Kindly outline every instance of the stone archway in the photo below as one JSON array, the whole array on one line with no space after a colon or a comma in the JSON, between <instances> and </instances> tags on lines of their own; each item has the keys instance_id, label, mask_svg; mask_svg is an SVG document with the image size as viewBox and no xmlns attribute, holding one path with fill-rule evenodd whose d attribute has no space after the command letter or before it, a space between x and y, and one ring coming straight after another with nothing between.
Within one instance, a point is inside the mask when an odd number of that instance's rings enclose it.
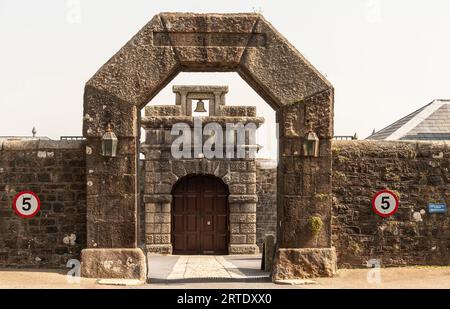
<instances>
[{"instance_id":1,"label":"stone archway","mask_svg":"<svg viewBox=\"0 0 450 309\"><path fill-rule=\"evenodd\" d=\"M288 278L332 275L335 267L335 254L331 246L331 139L333 135L333 87L300 53L259 14L212 14L162 13L155 16L88 81L85 88L83 134L86 138L87 166L87 248L82 252L82 272L84 276L135 277L145 274L142 252L137 248L137 213L139 197L137 171L137 163L139 151L139 112L179 71L235 71L277 111L277 120L280 125L278 183L278 248L274 270L274 278ZM109 123L118 137L118 156L114 158L101 157L101 139ZM316 132L320 140L320 157L312 158L303 156L303 143L309 128ZM311 217L318 218L324 223L319 233L312 233L310 221ZM117 267L106 268L98 265L105 261Z\"/></svg>"}]
</instances>

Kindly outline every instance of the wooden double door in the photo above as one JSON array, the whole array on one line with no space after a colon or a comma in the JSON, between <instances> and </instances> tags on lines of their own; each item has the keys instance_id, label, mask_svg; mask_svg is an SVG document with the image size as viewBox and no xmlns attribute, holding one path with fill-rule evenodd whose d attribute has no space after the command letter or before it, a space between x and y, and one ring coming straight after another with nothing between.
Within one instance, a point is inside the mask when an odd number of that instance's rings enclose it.
<instances>
[{"instance_id":1,"label":"wooden double door","mask_svg":"<svg viewBox=\"0 0 450 309\"><path fill-rule=\"evenodd\" d=\"M228 254L228 237L229 223L228 215L229 211L228 206L228 191L226 185L219 179L212 176L196 175L194 176L187 176L180 180L175 186L172 192L173 196L172 209L172 242L174 254Z\"/></svg>"}]
</instances>

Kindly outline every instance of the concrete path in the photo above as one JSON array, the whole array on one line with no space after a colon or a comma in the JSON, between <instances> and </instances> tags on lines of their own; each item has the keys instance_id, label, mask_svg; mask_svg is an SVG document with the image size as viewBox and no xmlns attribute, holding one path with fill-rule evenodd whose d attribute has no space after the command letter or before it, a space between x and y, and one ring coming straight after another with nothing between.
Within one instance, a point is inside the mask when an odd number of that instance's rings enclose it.
<instances>
[{"instance_id":1,"label":"concrete path","mask_svg":"<svg viewBox=\"0 0 450 309\"><path fill-rule=\"evenodd\" d=\"M211 282L218 281L222 282L227 281L241 282L252 281L269 281L269 273L260 270L261 256L170 256L152 255L148 254L149 282L164 282L168 283L181 282L204 282L209 281Z\"/></svg>"}]
</instances>

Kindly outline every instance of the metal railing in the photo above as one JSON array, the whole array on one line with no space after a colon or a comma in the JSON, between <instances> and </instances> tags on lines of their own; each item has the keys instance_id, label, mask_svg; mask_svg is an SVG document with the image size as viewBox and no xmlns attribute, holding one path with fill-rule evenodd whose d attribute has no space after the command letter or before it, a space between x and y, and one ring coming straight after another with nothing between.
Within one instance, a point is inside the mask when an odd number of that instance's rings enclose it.
<instances>
[{"instance_id":1,"label":"metal railing","mask_svg":"<svg viewBox=\"0 0 450 309\"><path fill-rule=\"evenodd\" d=\"M86 139L82 136L62 136L61 135L60 140L84 140Z\"/></svg>"},{"instance_id":2,"label":"metal railing","mask_svg":"<svg viewBox=\"0 0 450 309\"><path fill-rule=\"evenodd\" d=\"M358 139L356 135L356 134L353 136L334 136L333 139L336 140L356 140Z\"/></svg>"}]
</instances>

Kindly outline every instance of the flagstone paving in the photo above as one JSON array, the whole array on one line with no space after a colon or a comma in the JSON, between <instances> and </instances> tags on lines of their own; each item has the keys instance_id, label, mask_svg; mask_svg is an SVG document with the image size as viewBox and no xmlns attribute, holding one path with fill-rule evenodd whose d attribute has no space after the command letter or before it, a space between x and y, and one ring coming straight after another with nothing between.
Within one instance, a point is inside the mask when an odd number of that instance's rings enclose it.
<instances>
[{"instance_id":1,"label":"flagstone paving","mask_svg":"<svg viewBox=\"0 0 450 309\"><path fill-rule=\"evenodd\" d=\"M148 255L149 266L149 281L170 280L174 281L178 280L201 279L224 279L249 280L268 280L269 273L260 270L261 256L181 256L177 257L174 263L174 256L164 256ZM168 273L168 268L172 269ZM164 265L166 267L158 267Z\"/></svg>"}]
</instances>

